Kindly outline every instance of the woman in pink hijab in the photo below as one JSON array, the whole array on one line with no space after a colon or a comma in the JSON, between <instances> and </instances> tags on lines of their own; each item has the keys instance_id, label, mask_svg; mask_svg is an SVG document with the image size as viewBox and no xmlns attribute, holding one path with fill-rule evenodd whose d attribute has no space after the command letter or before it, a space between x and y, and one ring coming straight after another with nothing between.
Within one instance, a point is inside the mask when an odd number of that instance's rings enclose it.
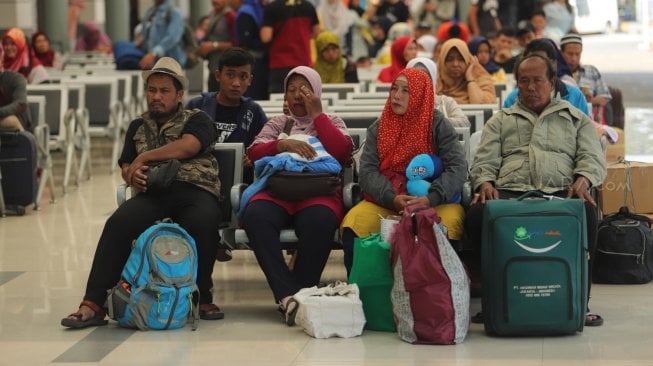
<instances>
[{"instance_id":1,"label":"woman in pink hijab","mask_svg":"<svg viewBox=\"0 0 653 366\"><path fill-rule=\"evenodd\" d=\"M112 52L112 43L108 36L103 32L100 29L96 23L91 21L86 21L82 27L82 35L77 40L75 47L75 51L80 52L101 52L111 54Z\"/></svg>"},{"instance_id":2,"label":"woman in pink hijab","mask_svg":"<svg viewBox=\"0 0 653 366\"><path fill-rule=\"evenodd\" d=\"M287 325L293 325L298 303L291 297L302 288L318 285L331 250L334 234L344 214L344 209L341 194L318 196L296 201L286 201L273 197L264 188L252 196L242 210L242 224L249 239L249 243L266 277ZM284 80L285 100L288 104L289 116L283 115L273 117L268 121L247 151L248 158L259 168L258 160L284 153L293 153L308 164L321 161L324 157L345 164L351 157L353 144L343 120L339 117L323 113L321 99L322 86L319 74L313 69L305 66L300 66L291 70ZM292 271L288 268L283 256L280 240L280 230L290 225L294 226L298 238L296 262ZM290 126L290 132L285 135L286 128ZM317 136L317 144L310 140Z\"/></svg>"},{"instance_id":3,"label":"woman in pink hijab","mask_svg":"<svg viewBox=\"0 0 653 366\"><path fill-rule=\"evenodd\" d=\"M22 74L27 80L28 84L39 84L47 80L49 76L47 72L28 44L24 32L18 28L11 28L5 32L2 38L2 45L4 52L4 56L2 60L4 69L13 71Z\"/></svg>"}]
</instances>

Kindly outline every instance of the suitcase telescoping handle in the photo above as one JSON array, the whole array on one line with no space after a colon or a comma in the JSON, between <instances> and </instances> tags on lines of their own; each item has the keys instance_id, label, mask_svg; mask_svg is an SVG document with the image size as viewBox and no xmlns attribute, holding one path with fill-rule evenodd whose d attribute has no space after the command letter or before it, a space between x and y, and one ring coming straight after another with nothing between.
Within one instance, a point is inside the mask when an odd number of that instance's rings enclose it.
<instances>
[{"instance_id":1,"label":"suitcase telescoping handle","mask_svg":"<svg viewBox=\"0 0 653 366\"><path fill-rule=\"evenodd\" d=\"M549 200L553 200L555 199L560 200L564 200L564 198L552 195L547 195L543 193L540 191L528 191L523 194L516 199L520 201L522 201L521 200L532 197L536 198L540 198Z\"/></svg>"}]
</instances>

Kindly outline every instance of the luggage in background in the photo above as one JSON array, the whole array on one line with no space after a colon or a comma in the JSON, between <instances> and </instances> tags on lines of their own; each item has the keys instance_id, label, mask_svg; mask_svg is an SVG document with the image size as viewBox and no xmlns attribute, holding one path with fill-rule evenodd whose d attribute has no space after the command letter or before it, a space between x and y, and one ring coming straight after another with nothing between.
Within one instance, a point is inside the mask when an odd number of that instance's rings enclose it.
<instances>
[{"instance_id":1,"label":"luggage in background","mask_svg":"<svg viewBox=\"0 0 653 366\"><path fill-rule=\"evenodd\" d=\"M627 207L622 207L619 212L604 218L599 225L598 232L597 248L594 261L593 272L593 282L597 283L618 284L644 284L653 280L653 234L651 230L651 222L648 217L630 213Z\"/></svg>"},{"instance_id":2,"label":"luggage in background","mask_svg":"<svg viewBox=\"0 0 653 366\"><path fill-rule=\"evenodd\" d=\"M524 199L529 196L544 197L540 192L529 192L514 200L491 200L486 203L483 219L482 262L483 284L482 303L486 333L497 335L529 335L568 334L582 331L587 307L587 242L585 210L583 201L579 199Z\"/></svg>"},{"instance_id":3,"label":"luggage in background","mask_svg":"<svg viewBox=\"0 0 653 366\"><path fill-rule=\"evenodd\" d=\"M14 211L19 215L25 214L25 206L34 203L37 191L37 179L36 175L37 165L37 160L36 143L34 137L31 133L23 131L8 131L4 130L0 132L0 170L2 174L2 191L6 208L10 211Z\"/></svg>"}]
</instances>

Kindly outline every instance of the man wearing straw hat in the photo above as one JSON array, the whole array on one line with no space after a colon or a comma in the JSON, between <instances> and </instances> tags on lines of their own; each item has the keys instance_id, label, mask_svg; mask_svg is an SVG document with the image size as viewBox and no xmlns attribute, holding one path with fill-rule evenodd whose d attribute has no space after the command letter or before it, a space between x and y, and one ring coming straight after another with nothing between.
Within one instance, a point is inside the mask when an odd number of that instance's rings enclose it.
<instances>
[{"instance_id":1,"label":"man wearing straw hat","mask_svg":"<svg viewBox=\"0 0 653 366\"><path fill-rule=\"evenodd\" d=\"M188 82L178 62L168 57L162 57L151 70L141 73L146 86L148 110L140 117L131 122L126 134L124 148L119 162L123 179L139 193L121 205L106 222L97 246L84 297L77 311L60 321L63 326L71 328L82 328L106 324L104 304L107 296L107 291L117 284L131 250L131 242L156 221L168 217L185 229L195 239L198 253L198 270L197 283L200 294L199 304L200 319L222 319L224 315L212 301L212 273L219 236L215 223L219 222L221 215L218 202L220 188L217 161L210 152L217 138L216 130L209 116L199 110L185 110L181 103ZM171 185L154 190L148 183L148 172L151 164L173 159L180 160L180 166Z\"/></svg>"}]
</instances>

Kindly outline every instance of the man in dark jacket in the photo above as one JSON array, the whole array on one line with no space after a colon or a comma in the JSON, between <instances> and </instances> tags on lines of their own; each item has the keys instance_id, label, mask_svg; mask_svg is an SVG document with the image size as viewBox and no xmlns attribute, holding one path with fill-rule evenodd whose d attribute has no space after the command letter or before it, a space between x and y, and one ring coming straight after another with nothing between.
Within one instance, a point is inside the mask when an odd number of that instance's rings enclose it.
<instances>
[{"instance_id":1,"label":"man in dark jacket","mask_svg":"<svg viewBox=\"0 0 653 366\"><path fill-rule=\"evenodd\" d=\"M227 50L221 55L218 68L214 75L221 85L220 91L205 93L189 101L186 105L186 109L198 108L204 111L213 119L218 132L218 142L242 142L247 149L268 119L262 109L254 100L243 96L253 79L252 69L253 59L250 53L240 48L234 47Z\"/></svg>"},{"instance_id":2,"label":"man in dark jacket","mask_svg":"<svg viewBox=\"0 0 653 366\"><path fill-rule=\"evenodd\" d=\"M26 88L27 81L21 74L4 69L2 63L0 63L0 128L5 128L15 130L19 130L30 129L30 124L29 117L27 113ZM0 46L0 61L4 55L4 50Z\"/></svg>"},{"instance_id":3,"label":"man in dark jacket","mask_svg":"<svg viewBox=\"0 0 653 366\"><path fill-rule=\"evenodd\" d=\"M205 93L189 101L186 106L187 109L199 108L210 116L214 121L218 134L218 142L242 142L245 149L249 146L267 121L267 117L260 106L253 99L243 96L253 79L252 68L255 59L249 52L241 48L233 47L224 51L220 57L218 68L215 72L215 79L219 81L220 91ZM245 168L243 180L247 182L253 180L253 173L250 163L245 156L243 162ZM227 250L218 250L218 260L227 261L231 259L231 253Z\"/></svg>"}]
</instances>

